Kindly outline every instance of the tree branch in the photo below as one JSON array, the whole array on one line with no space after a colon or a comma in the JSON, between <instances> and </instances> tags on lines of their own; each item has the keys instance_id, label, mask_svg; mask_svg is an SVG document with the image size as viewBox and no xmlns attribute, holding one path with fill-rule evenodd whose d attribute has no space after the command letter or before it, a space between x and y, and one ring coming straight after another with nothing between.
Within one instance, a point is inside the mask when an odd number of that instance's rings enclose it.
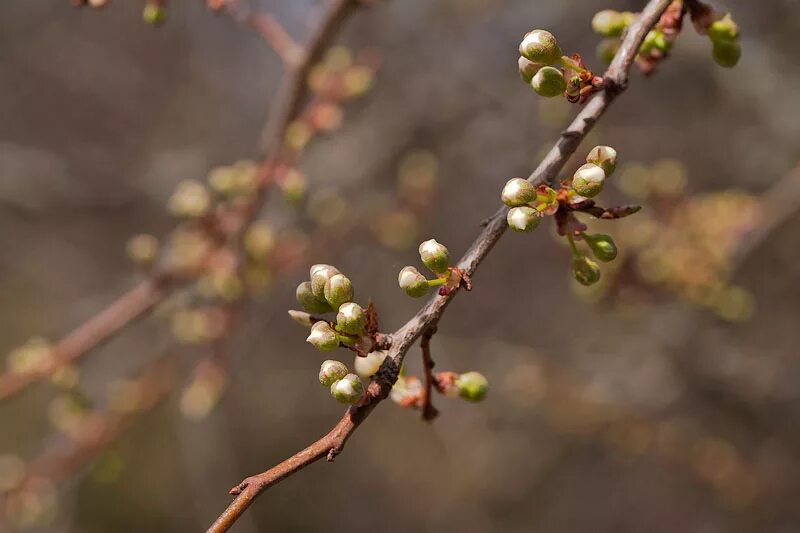
<instances>
[{"instance_id":1,"label":"tree branch","mask_svg":"<svg viewBox=\"0 0 800 533\"><path fill-rule=\"evenodd\" d=\"M430 341L436 331L435 325L428 328L423 334L420 342L420 346L422 353L424 376L424 388L422 408L422 419L428 421L432 421L438 414L438 410L433 406L432 399L433 385L434 380L432 372L435 365L431 355L430 346Z\"/></svg>"},{"instance_id":2,"label":"tree branch","mask_svg":"<svg viewBox=\"0 0 800 533\"><path fill-rule=\"evenodd\" d=\"M323 457L331 461L341 452L346 441L377 404L389 395L405 356L412 345L429 327L436 324L459 290L457 289L444 296L435 296L403 326L393 334L389 355L369 386L362 402L349 408L337 425L325 436L283 462L267 471L248 478L230 491L236 498L211 526L206 533L220 533L228 530L259 494L269 487ZM627 86L629 70L645 35L657 22L672 0L650 0L635 23L630 26L619 50L604 77L604 89L586 104L527 180L535 185L553 180L584 138L611 103ZM487 220L484 228L456 266L471 277L505 231L507 208L503 207Z\"/></svg>"}]
</instances>

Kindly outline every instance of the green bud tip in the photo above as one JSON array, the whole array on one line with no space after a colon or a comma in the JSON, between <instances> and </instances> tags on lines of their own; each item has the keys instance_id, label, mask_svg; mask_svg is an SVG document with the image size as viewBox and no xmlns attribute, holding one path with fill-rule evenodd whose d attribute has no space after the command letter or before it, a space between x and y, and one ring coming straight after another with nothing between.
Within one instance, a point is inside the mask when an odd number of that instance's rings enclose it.
<instances>
[{"instance_id":1,"label":"green bud tip","mask_svg":"<svg viewBox=\"0 0 800 533\"><path fill-rule=\"evenodd\" d=\"M627 19L621 12L608 9L597 12L592 19L591 24L595 33L605 37L616 37L620 36L628 24Z\"/></svg>"},{"instance_id":2,"label":"green bud tip","mask_svg":"<svg viewBox=\"0 0 800 533\"><path fill-rule=\"evenodd\" d=\"M716 41L712 41L712 55L715 62L719 65L726 68L732 68L737 64L741 56L741 47L736 41L728 40L720 40Z\"/></svg>"},{"instance_id":3,"label":"green bud tip","mask_svg":"<svg viewBox=\"0 0 800 533\"><path fill-rule=\"evenodd\" d=\"M606 175L601 167L592 163L588 163L583 165L573 174L572 187L578 194L587 198L592 198L602 191L603 186Z\"/></svg>"},{"instance_id":4,"label":"green bud tip","mask_svg":"<svg viewBox=\"0 0 800 533\"><path fill-rule=\"evenodd\" d=\"M147 3L144 8L142 14L143 19L147 24L156 25L163 23L166 19L166 9L162 6L156 3Z\"/></svg>"},{"instance_id":5,"label":"green bud tip","mask_svg":"<svg viewBox=\"0 0 800 533\"><path fill-rule=\"evenodd\" d=\"M325 300L325 296L324 292L325 286L328 280L335 275L342 273L337 269L331 265L321 264L316 264L311 267L310 274L311 287L314 295L320 300Z\"/></svg>"},{"instance_id":6,"label":"green bud tip","mask_svg":"<svg viewBox=\"0 0 800 533\"><path fill-rule=\"evenodd\" d=\"M598 265L593 261L587 257L583 256L578 256L573 258L572 265L572 273L574 278L583 285L587 286L592 285L598 282L600 278L600 271Z\"/></svg>"},{"instance_id":7,"label":"green bud tip","mask_svg":"<svg viewBox=\"0 0 800 533\"><path fill-rule=\"evenodd\" d=\"M424 276L413 266L406 266L399 273L398 278L399 286L410 296L416 298L422 297L428 292L429 288L428 282Z\"/></svg>"},{"instance_id":8,"label":"green bud tip","mask_svg":"<svg viewBox=\"0 0 800 533\"><path fill-rule=\"evenodd\" d=\"M534 209L527 206L511 208L507 215L507 221L508 225L512 230L520 232L531 232L537 228L541 221L541 215Z\"/></svg>"},{"instance_id":9,"label":"green bud tip","mask_svg":"<svg viewBox=\"0 0 800 533\"><path fill-rule=\"evenodd\" d=\"M518 68L521 79L530 85L530 83L533 77L543 65L533 62L524 57L520 56L518 62Z\"/></svg>"},{"instance_id":10,"label":"green bud tip","mask_svg":"<svg viewBox=\"0 0 800 533\"><path fill-rule=\"evenodd\" d=\"M366 325L366 314L361 306L352 302L348 302L340 305L336 320L337 327L340 331L349 335L361 335Z\"/></svg>"},{"instance_id":11,"label":"green bud tip","mask_svg":"<svg viewBox=\"0 0 800 533\"><path fill-rule=\"evenodd\" d=\"M364 357L356 356L354 364L355 373L360 377L364 379L369 379L378 371L389 352L382 350L381 350L371 352Z\"/></svg>"},{"instance_id":12,"label":"green bud tip","mask_svg":"<svg viewBox=\"0 0 800 533\"><path fill-rule=\"evenodd\" d=\"M319 373L319 381L321 385L328 387L332 386L335 382L344 378L349 372L345 364L339 361L333 360L326 360L321 365Z\"/></svg>"},{"instance_id":13,"label":"green bud tip","mask_svg":"<svg viewBox=\"0 0 800 533\"><path fill-rule=\"evenodd\" d=\"M617 158L617 153L615 149L609 146L600 145L593 148L588 154L586 159L587 163L596 165L602 168L606 177L610 177L616 168Z\"/></svg>"},{"instance_id":14,"label":"green bud tip","mask_svg":"<svg viewBox=\"0 0 800 533\"><path fill-rule=\"evenodd\" d=\"M323 288L325 299L335 311L343 304L352 301L354 293L352 284L348 278L342 274L335 274L328 279Z\"/></svg>"},{"instance_id":15,"label":"green bud tip","mask_svg":"<svg viewBox=\"0 0 800 533\"><path fill-rule=\"evenodd\" d=\"M313 324L310 314L306 312L294 310L288 310L288 313L291 318L300 325L306 327L310 328Z\"/></svg>"},{"instance_id":16,"label":"green bud tip","mask_svg":"<svg viewBox=\"0 0 800 533\"><path fill-rule=\"evenodd\" d=\"M731 41L737 39L739 35L739 30L738 26L731 17L730 12L720 19L712 23L707 29L707 34L712 41Z\"/></svg>"},{"instance_id":17,"label":"green bud tip","mask_svg":"<svg viewBox=\"0 0 800 533\"><path fill-rule=\"evenodd\" d=\"M512 178L507 182L502 191L501 195L501 199L504 204L510 207L524 206L534 201L537 195L536 188L529 182L522 178Z\"/></svg>"},{"instance_id":18,"label":"green bud tip","mask_svg":"<svg viewBox=\"0 0 800 533\"><path fill-rule=\"evenodd\" d=\"M311 282L304 282L299 284L296 290L296 298L299 304L309 313L323 313L332 311L332 309L326 301L317 297L313 292Z\"/></svg>"},{"instance_id":19,"label":"green bud tip","mask_svg":"<svg viewBox=\"0 0 800 533\"><path fill-rule=\"evenodd\" d=\"M562 55L562 51L558 45L555 37L549 31L537 29L525 34L519 46L519 54L532 62L548 65L553 64L559 60Z\"/></svg>"},{"instance_id":20,"label":"green bud tip","mask_svg":"<svg viewBox=\"0 0 800 533\"><path fill-rule=\"evenodd\" d=\"M447 248L443 245L439 243L434 239L430 239L421 243L419 247L419 253L422 261L433 273L442 274L448 271L449 263L449 253Z\"/></svg>"},{"instance_id":21,"label":"green bud tip","mask_svg":"<svg viewBox=\"0 0 800 533\"><path fill-rule=\"evenodd\" d=\"M595 235L582 234L583 239L584 239L595 257L599 260L605 262L613 261L617 256L618 252L617 248L611 236L604 234L593 234Z\"/></svg>"},{"instance_id":22,"label":"green bud tip","mask_svg":"<svg viewBox=\"0 0 800 533\"><path fill-rule=\"evenodd\" d=\"M316 348L321 351L332 351L339 347L339 339L334 329L325 321L318 321L312 326L310 334L306 340Z\"/></svg>"},{"instance_id":23,"label":"green bud tip","mask_svg":"<svg viewBox=\"0 0 800 533\"><path fill-rule=\"evenodd\" d=\"M338 402L346 404L355 404L362 398L364 391L363 385L359 377L354 374L348 374L341 379L333 383L330 388L331 394Z\"/></svg>"},{"instance_id":24,"label":"green bud tip","mask_svg":"<svg viewBox=\"0 0 800 533\"><path fill-rule=\"evenodd\" d=\"M532 79L531 86L535 92L541 96L549 98L561 95L566 89L566 81L561 71L555 67L547 66L539 70Z\"/></svg>"},{"instance_id":25,"label":"green bud tip","mask_svg":"<svg viewBox=\"0 0 800 533\"><path fill-rule=\"evenodd\" d=\"M487 396L489 386L487 379L480 373L472 371L460 375L456 380L456 384L460 397L471 402L480 402Z\"/></svg>"}]
</instances>

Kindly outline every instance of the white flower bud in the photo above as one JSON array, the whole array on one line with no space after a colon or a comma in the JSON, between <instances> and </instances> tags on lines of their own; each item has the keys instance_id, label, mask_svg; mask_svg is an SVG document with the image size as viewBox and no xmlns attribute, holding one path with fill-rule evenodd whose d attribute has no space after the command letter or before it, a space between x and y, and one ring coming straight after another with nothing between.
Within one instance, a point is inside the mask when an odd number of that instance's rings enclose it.
<instances>
[{"instance_id":1,"label":"white flower bud","mask_svg":"<svg viewBox=\"0 0 800 533\"><path fill-rule=\"evenodd\" d=\"M333 328L326 321L318 321L312 326L310 334L306 340L316 348L321 351L332 351L339 347L339 341L338 336Z\"/></svg>"},{"instance_id":2,"label":"white flower bud","mask_svg":"<svg viewBox=\"0 0 800 533\"><path fill-rule=\"evenodd\" d=\"M346 303L352 301L354 293L352 283L347 277L342 274L335 274L324 284L324 293L325 299L331 307L335 310Z\"/></svg>"},{"instance_id":3,"label":"white flower bud","mask_svg":"<svg viewBox=\"0 0 800 533\"><path fill-rule=\"evenodd\" d=\"M310 282L303 282L296 288L296 299L305 310L311 313L324 313L332 310L328 303L324 300L318 299L312 291L312 287Z\"/></svg>"},{"instance_id":4,"label":"white flower bud","mask_svg":"<svg viewBox=\"0 0 800 533\"><path fill-rule=\"evenodd\" d=\"M520 76L522 80L529 84L536 73L543 65L533 62L524 57L520 56L518 60L518 67Z\"/></svg>"},{"instance_id":5,"label":"white flower bud","mask_svg":"<svg viewBox=\"0 0 800 533\"><path fill-rule=\"evenodd\" d=\"M416 298L424 296L428 292L429 288L427 279L413 266L405 266L400 272L398 278L399 286L410 296Z\"/></svg>"},{"instance_id":6,"label":"white flower bud","mask_svg":"<svg viewBox=\"0 0 800 533\"><path fill-rule=\"evenodd\" d=\"M606 175L602 168L594 164L588 163L583 165L573 174L572 187L577 193L584 197L591 198L599 194L602 190Z\"/></svg>"},{"instance_id":7,"label":"white flower bud","mask_svg":"<svg viewBox=\"0 0 800 533\"><path fill-rule=\"evenodd\" d=\"M325 296L324 292L327 281L336 274L340 274L340 271L331 265L321 264L316 264L311 267L310 272L310 281L313 294L320 300L325 300Z\"/></svg>"},{"instance_id":8,"label":"white flower bud","mask_svg":"<svg viewBox=\"0 0 800 533\"><path fill-rule=\"evenodd\" d=\"M507 215L507 222L509 227L513 230L520 232L530 232L537 228L541 220L541 216L536 210L530 207L525 206L523 207L515 207L510 210Z\"/></svg>"},{"instance_id":9,"label":"white flower bud","mask_svg":"<svg viewBox=\"0 0 800 533\"><path fill-rule=\"evenodd\" d=\"M510 207L524 206L534 201L537 195L536 188L529 182L522 178L512 178L507 182L502 191L501 195L501 199L503 203Z\"/></svg>"},{"instance_id":10,"label":"white flower bud","mask_svg":"<svg viewBox=\"0 0 800 533\"><path fill-rule=\"evenodd\" d=\"M419 253L422 261L433 273L442 274L448 271L449 263L449 253L447 248L443 245L439 243L434 239L430 239L421 243L419 247Z\"/></svg>"},{"instance_id":11,"label":"white flower bud","mask_svg":"<svg viewBox=\"0 0 800 533\"><path fill-rule=\"evenodd\" d=\"M338 402L348 404L355 404L363 397L364 389L362 382L356 374L348 374L343 378L333 383L330 388L331 394Z\"/></svg>"},{"instance_id":12,"label":"white flower bud","mask_svg":"<svg viewBox=\"0 0 800 533\"><path fill-rule=\"evenodd\" d=\"M596 165L602 168L605 174L605 177L609 177L615 170L617 162L617 153L615 149L609 146L600 145L593 148L588 154L586 159L587 163Z\"/></svg>"},{"instance_id":13,"label":"white flower bud","mask_svg":"<svg viewBox=\"0 0 800 533\"><path fill-rule=\"evenodd\" d=\"M326 360L321 365L319 373L319 380L322 386L329 387L339 380L343 379L349 372L346 366L342 362L334 360Z\"/></svg>"},{"instance_id":14,"label":"white flower bud","mask_svg":"<svg viewBox=\"0 0 800 533\"><path fill-rule=\"evenodd\" d=\"M173 194L168 201L168 209L174 215L183 218L197 218L207 213L211 206L211 197L205 186L194 180L186 180L179 182Z\"/></svg>"},{"instance_id":15,"label":"white flower bud","mask_svg":"<svg viewBox=\"0 0 800 533\"><path fill-rule=\"evenodd\" d=\"M355 373L360 377L364 379L369 379L378 371L386 357L388 352L384 350L380 350L371 352L364 357L356 356L354 364Z\"/></svg>"},{"instance_id":16,"label":"white flower bud","mask_svg":"<svg viewBox=\"0 0 800 533\"><path fill-rule=\"evenodd\" d=\"M361 335L366 325L366 314L363 309L357 304L352 302L348 302L341 305L336 318L337 328L342 332L351 335Z\"/></svg>"},{"instance_id":17,"label":"white flower bud","mask_svg":"<svg viewBox=\"0 0 800 533\"><path fill-rule=\"evenodd\" d=\"M537 29L527 33L523 38L519 46L519 54L533 62L548 65L553 64L561 58L562 52L555 37L549 31Z\"/></svg>"},{"instance_id":18,"label":"white flower bud","mask_svg":"<svg viewBox=\"0 0 800 533\"><path fill-rule=\"evenodd\" d=\"M296 322L302 326L310 328L313 324L310 313L294 310L289 310L288 313L291 318Z\"/></svg>"}]
</instances>

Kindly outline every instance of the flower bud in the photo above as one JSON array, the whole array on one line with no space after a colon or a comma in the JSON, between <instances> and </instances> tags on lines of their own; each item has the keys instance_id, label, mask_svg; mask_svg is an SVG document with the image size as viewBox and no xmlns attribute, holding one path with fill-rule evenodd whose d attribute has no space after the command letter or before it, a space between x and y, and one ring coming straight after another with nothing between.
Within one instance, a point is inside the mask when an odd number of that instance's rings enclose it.
<instances>
[{"instance_id":1,"label":"flower bud","mask_svg":"<svg viewBox=\"0 0 800 533\"><path fill-rule=\"evenodd\" d=\"M510 207L524 206L532 202L536 199L537 193L536 188L529 182L522 178L512 178L507 182L502 191L501 195L501 199L504 204Z\"/></svg>"},{"instance_id":2,"label":"flower bud","mask_svg":"<svg viewBox=\"0 0 800 533\"><path fill-rule=\"evenodd\" d=\"M274 231L268 224L262 222L253 224L249 227L245 233L243 242L246 251L250 257L256 260L262 260L268 256L270 252L274 249L276 241Z\"/></svg>"},{"instance_id":3,"label":"flower bud","mask_svg":"<svg viewBox=\"0 0 800 533\"><path fill-rule=\"evenodd\" d=\"M734 22L729 13L722 18L712 23L707 29L707 34L712 41L732 41L738 38L739 32L738 25Z\"/></svg>"},{"instance_id":4,"label":"flower bud","mask_svg":"<svg viewBox=\"0 0 800 533\"><path fill-rule=\"evenodd\" d=\"M580 283L587 286L592 285L600 280L600 271L598 265L593 261L587 257L583 256L576 256L572 262L572 273L574 278Z\"/></svg>"},{"instance_id":5,"label":"flower bud","mask_svg":"<svg viewBox=\"0 0 800 533\"><path fill-rule=\"evenodd\" d=\"M362 397L364 392L364 388L362 383L358 376L354 374L348 374L343 378L333 383L330 388L331 394L338 402L352 405L358 402Z\"/></svg>"},{"instance_id":6,"label":"flower bud","mask_svg":"<svg viewBox=\"0 0 800 533\"><path fill-rule=\"evenodd\" d=\"M174 215L183 218L197 218L207 213L211 206L211 198L206 188L200 183L194 180L185 180L179 182L173 194L168 201L168 209Z\"/></svg>"},{"instance_id":7,"label":"flower bud","mask_svg":"<svg viewBox=\"0 0 800 533\"><path fill-rule=\"evenodd\" d=\"M354 366L355 373L360 377L364 379L369 379L378 371L386 357L388 352L383 350L370 352L366 357L361 357L357 356L355 359Z\"/></svg>"},{"instance_id":8,"label":"flower bud","mask_svg":"<svg viewBox=\"0 0 800 533\"><path fill-rule=\"evenodd\" d=\"M348 278L342 274L335 274L324 284L324 293L325 299L335 311L343 304L352 301L354 292L352 284Z\"/></svg>"},{"instance_id":9,"label":"flower bud","mask_svg":"<svg viewBox=\"0 0 800 533\"><path fill-rule=\"evenodd\" d=\"M288 313L291 318L300 325L306 327L310 328L313 324L310 314L306 312L294 310L288 310Z\"/></svg>"},{"instance_id":10,"label":"flower bud","mask_svg":"<svg viewBox=\"0 0 800 533\"><path fill-rule=\"evenodd\" d=\"M332 351L339 347L339 339L334 329L325 321L318 321L312 326L310 334L306 340L316 348L321 351Z\"/></svg>"},{"instance_id":11,"label":"flower bud","mask_svg":"<svg viewBox=\"0 0 800 533\"><path fill-rule=\"evenodd\" d=\"M720 40L716 41L713 41L712 54L714 61L719 65L726 68L732 68L737 64L741 56L741 47L736 41L726 40Z\"/></svg>"},{"instance_id":12,"label":"flower bud","mask_svg":"<svg viewBox=\"0 0 800 533\"><path fill-rule=\"evenodd\" d=\"M520 232L530 232L536 229L540 223L542 218L536 210L527 206L515 207L510 210L507 215L507 221L508 225L512 230Z\"/></svg>"},{"instance_id":13,"label":"flower bud","mask_svg":"<svg viewBox=\"0 0 800 533\"><path fill-rule=\"evenodd\" d=\"M620 43L619 38L603 39L598 45L596 49L597 57L603 62L607 64L611 63L619 49Z\"/></svg>"},{"instance_id":14,"label":"flower bud","mask_svg":"<svg viewBox=\"0 0 800 533\"><path fill-rule=\"evenodd\" d=\"M520 56L518 62L518 67L520 76L526 83L530 84L533 77L543 65L533 62L524 57Z\"/></svg>"},{"instance_id":15,"label":"flower bud","mask_svg":"<svg viewBox=\"0 0 800 533\"><path fill-rule=\"evenodd\" d=\"M626 17L621 13L614 10L606 9L596 13L592 19L591 24L595 33L605 37L617 37L621 35L627 25Z\"/></svg>"},{"instance_id":16,"label":"flower bud","mask_svg":"<svg viewBox=\"0 0 800 533\"><path fill-rule=\"evenodd\" d=\"M126 245L126 252L129 258L137 265L143 267L149 267L154 263L157 255L159 245L158 241L154 236L146 234L140 234L131 238Z\"/></svg>"},{"instance_id":17,"label":"flower bud","mask_svg":"<svg viewBox=\"0 0 800 533\"><path fill-rule=\"evenodd\" d=\"M142 17L145 23L153 25L158 25L163 23L166 19L166 11L165 7L157 3L151 2L146 3L142 13Z\"/></svg>"},{"instance_id":18,"label":"flower bud","mask_svg":"<svg viewBox=\"0 0 800 533\"><path fill-rule=\"evenodd\" d=\"M303 282L296 288L296 298L298 302L304 309L310 313L324 313L332 310L330 306L326 301L318 299L314 294L310 282Z\"/></svg>"},{"instance_id":19,"label":"flower bud","mask_svg":"<svg viewBox=\"0 0 800 533\"><path fill-rule=\"evenodd\" d=\"M335 275L340 273L340 271L331 265L321 264L316 264L311 267L310 274L311 287L314 295L320 300L325 300L325 286L329 279Z\"/></svg>"},{"instance_id":20,"label":"flower bud","mask_svg":"<svg viewBox=\"0 0 800 533\"><path fill-rule=\"evenodd\" d=\"M333 360L326 360L321 365L319 373L319 381L321 385L328 387L332 386L335 382L344 378L349 372L345 364L339 361Z\"/></svg>"},{"instance_id":21,"label":"flower bud","mask_svg":"<svg viewBox=\"0 0 800 533\"><path fill-rule=\"evenodd\" d=\"M447 248L443 245L439 243L434 239L430 239L421 243L419 247L419 253L423 264L433 272L438 274L442 274L448 271L449 263L449 253Z\"/></svg>"},{"instance_id":22,"label":"flower bud","mask_svg":"<svg viewBox=\"0 0 800 533\"><path fill-rule=\"evenodd\" d=\"M566 81L561 71L554 67L546 66L539 70L532 79L531 86L535 92L541 96L549 98L561 95L566 89Z\"/></svg>"},{"instance_id":23,"label":"flower bud","mask_svg":"<svg viewBox=\"0 0 800 533\"><path fill-rule=\"evenodd\" d=\"M472 371L460 375L456 380L456 386L461 397L466 400L472 402L480 402L485 398L488 392L488 381L482 374Z\"/></svg>"},{"instance_id":24,"label":"flower bud","mask_svg":"<svg viewBox=\"0 0 800 533\"><path fill-rule=\"evenodd\" d=\"M617 160L617 153L615 149L609 146L600 145L593 148L588 154L586 158L587 163L596 165L602 168L607 178L615 171Z\"/></svg>"},{"instance_id":25,"label":"flower bud","mask_svg":"<svg viewBox=\"0 0 800 533\"><path fill-rule=\"evenodd\" d=\"M618 250L611 236L604 234L593 234L595 235L582 234L583 238L586 242L594 255L599 260L605 262L613 261L617 256Z\"/></svg>"},{"instance_id":26,"label":"flower bud","mask_svg":"<svg viewBox=\"0 0 800 533\"><path fill-rule=\"evenodd\" d=\"M339 308L336 320L338 330L349 335L361 335L366 325L366 315L363 309L357 304L352 302L348 302L342 304Z\"/></svg>"},{"instance_id":27,"label":"flower bud","mask_svg":"<svg viewBox=\"0 0 800 533\"><path fill-rule=\"evenodd\" d=\"M562 55L562 51L558 45L555 37L549 31L537 29L527 33L523 38L519 46L519 54L532 62L547 65L552 64L559 60Z\"/></svg>"},{"instance_id":28,"label":"flower bud","mask_svg":"<svg viewBox=\"0 0 800 533\"><path fill-rule=\"evenodd\" d=\"M603 186L606 175L602 168L594 164L588 163L578 168L573 176L572 187L578 194L587 198L592 198L602 191Z\"/></svg>"},{"instance_id":29,"label":"flower bud","mask_svg":"<svg viewBox=\"0 0 800 533\"><path fill-rule=\"evenodd\" d=\"M428 292L429 288L427 279L413 266L405 266L400 272L398 278L399 285L410 297L418 298L423 296Z\"/></svg>"},{"instance_id":30,"label":"flower bud","mask_svg":"<svg viewBox=\"0 0 800 533\"><path fill-rule=\"evenodd\" d=\"M650 30L640 46L640 53L645 54L649 54L653 49L658 50L663 53L667 53L671 49L672 45L671 41L667 40L663 32L656 30Z\"/></svg>"}]
</instances>

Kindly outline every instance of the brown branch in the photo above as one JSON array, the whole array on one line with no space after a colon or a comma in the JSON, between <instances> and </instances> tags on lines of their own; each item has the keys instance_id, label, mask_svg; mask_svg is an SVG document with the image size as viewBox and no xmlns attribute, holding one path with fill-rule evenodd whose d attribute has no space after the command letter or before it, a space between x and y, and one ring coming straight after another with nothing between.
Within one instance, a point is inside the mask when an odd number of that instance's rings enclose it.
<instances>
[{"instance_id":1,"label":"brown branch","mask_svg":"<svg viewBox=\"0 0 800 533\"><path fill-rule=\"evenodd\" d=\"M296 68L302 60L304 55L303 48L297 44L283 27L271 14L257 13L252 13L247 18L247 23L259 33L281 59L288 68Z\"/></svg>"},{"instance_id":2,"label":"brown branch","mask_svg":"<svg viewBox=\"0 0 800 533\"><path fill-rule=\"evenodd\" d=\"M392 335L392 343L389 354L381 368L367 388L367 393L361 403L350 408L331 432L285 461L267 471L248 478L230 491L236 498L211 526L206 533L220 533L228 530L259 494L269 487L323 457L331 461L342 449L346 441L377 404L388 396L397 377L405 355L414 342L429 328L437 323L448 305L460 290L456 289L445 296L435 296L404 325ZM637 21L629 28L617 54L606 73L604 89L587 103L527 180L538 185L553 180L586 135L612 102L627 85L629 70L646 33L653 27L671 0L650 0ZM456 266L471 277L506 230L507 208L503 207L487 221L484 228Z\"/></svg>"},{"instance_id":3,"label":"brown branch","mask_svg":"<svg viewBox=\"0 0 800 533\"><path fill-rule=\"evenodd\" d=\"M431 355L430 345L430 341L436 331L435 324L426 329L422 336L420 343L422 354L424 373L424 390L422 400L422 419L428 421L432 421L438 414L438 410L433 406L432 399L432 395L434 383L433 369L435 365Z\"/></svg>"}]
</instances>

